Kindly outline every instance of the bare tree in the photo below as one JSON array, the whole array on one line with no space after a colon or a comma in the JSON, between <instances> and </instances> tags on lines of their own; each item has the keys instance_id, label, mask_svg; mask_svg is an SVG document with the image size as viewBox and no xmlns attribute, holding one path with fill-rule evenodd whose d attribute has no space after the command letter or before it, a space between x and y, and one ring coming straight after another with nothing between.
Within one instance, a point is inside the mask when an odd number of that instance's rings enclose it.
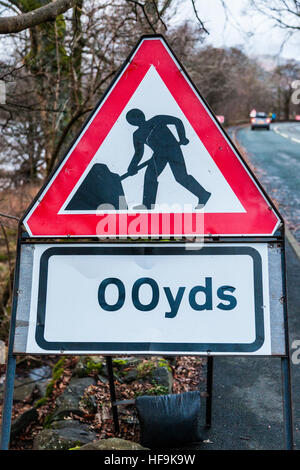
<instances>
[{"instance_id":1,"label":"bare tree","mask_svg":"<svg viewBox=\"0 0 300 470\"><path fill-rule=\"evenodd\" d=\"M140 2L125 0L104 0L99 5L99 0L77 0L72 9L63 16L61 15L53 21L32 27L28 33L10 39L15 42L15 62L25 65L20 69L16 64L13 76L16 86L7 94L7 104L0 106L0 114L3 118L1 137L4 142L1 161L14 164L13 184L23 184L31 177L32 181L49 174L71 141L89 112L91 112L99 98L111 80L126 56L141 34L166 31L167 13L171 5L171 0L151 0ZM26 0L13 0L22 9Z\"/></svg>"},{"instance_id":2,"label":"bare tree","mask_svg":"<svg viewBox=\"0 0 300 470\"><path fill-rule=\"evenodd\" d=\"M270 111L273 106L272 89L266 73L254 59L250 59L243 51L238 48L217 48L210 46L203 46L200 48L195 48L193 54L189 53L189 71L195 83L215 113L225 115L227 122L234 122L248 118L251 107L255 106L262 110L266 109Z\"/></svg>"},{"instance_id":3,"label":"bare tree","mask_svg":"<svg viewBox=\"0 0 300 470\"><path fill-rule=\"evenodd\" d=\"M292 117L291 114L292 104L291 100L293 92L294 92L293 83L300 75L300 68L299 63L294 60L290 60L284 64L276 67L272 76L272 81L274 85L276 98L276 108L278 117L283 119L288 120Z\"/></svg>"}]
</instances>

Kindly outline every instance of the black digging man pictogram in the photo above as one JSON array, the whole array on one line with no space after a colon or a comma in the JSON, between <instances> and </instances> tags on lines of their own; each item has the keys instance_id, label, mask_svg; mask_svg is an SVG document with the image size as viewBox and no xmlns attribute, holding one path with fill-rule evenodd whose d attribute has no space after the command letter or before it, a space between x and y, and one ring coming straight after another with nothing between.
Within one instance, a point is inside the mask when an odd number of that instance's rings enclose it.
<instances>
[{"instance_id":1,"label":"black digging man pictogram","mask_svg":"<svg viewBox=\"0 0 300 470\"><path fill-rule=\"evenodd\" d=\"M169 164L175 180L198 198L198 203L195 209L201 209L206 203L212 194L205 190L192 175L187 173L184 157L181 149L181 145L186 145L190 142L186 137L183 123L180 119L172 116L164 115L157 115L147 121L144 114L140 109L131 109L126 115L127 122L139 128L133 134L133 141L135 153L128 168L128 173L133 176L138 171L137 167L143 156L145 144L152 149L153 154L148 164L145 174L143 200L143 206L150 210L155 204L158 187L158 178L168 163ZM179 138L179 142L175 137L167 125L175 125Z\"/></svg>"}]
</instances>

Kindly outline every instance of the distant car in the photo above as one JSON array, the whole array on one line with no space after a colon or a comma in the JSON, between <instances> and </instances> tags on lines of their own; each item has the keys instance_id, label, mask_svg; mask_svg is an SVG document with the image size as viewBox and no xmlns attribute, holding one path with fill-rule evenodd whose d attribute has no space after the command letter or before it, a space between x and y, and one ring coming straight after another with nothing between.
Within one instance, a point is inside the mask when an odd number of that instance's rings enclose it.
<instances>
[{"instance_id":1,"label":"distant car","mask_svg":"<svg viewBox=\"0 0 300 470\"><path fill-rule=\"evenodd\" d=\"M270 130L270 125L271 119L266 113L262 112L257 112L255 117L252 117L251 120L251 129L254 130L257 128L264 128L268 130Z\"/></svg>"}]
</instances>

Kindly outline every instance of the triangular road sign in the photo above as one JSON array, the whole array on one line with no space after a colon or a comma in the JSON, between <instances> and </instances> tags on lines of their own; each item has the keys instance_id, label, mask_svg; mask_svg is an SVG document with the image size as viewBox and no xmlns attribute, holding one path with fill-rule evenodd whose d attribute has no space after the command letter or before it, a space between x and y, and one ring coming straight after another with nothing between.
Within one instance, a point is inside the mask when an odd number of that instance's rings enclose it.
<instances>
[{"instance_id":1,"label":"triangular road sign","mask_svg":"<svg viewBox=\"0 0 300 470\"><path fill-rule=\"evenodd\" d=\"M273 236L281 223L280 217L255 178L178 61L162 36L156 35L142 38L122 67L110 87L102 98L71 147L22 219L30 237L60 237L169 236Z\"/></svg>"}]
</instances>

